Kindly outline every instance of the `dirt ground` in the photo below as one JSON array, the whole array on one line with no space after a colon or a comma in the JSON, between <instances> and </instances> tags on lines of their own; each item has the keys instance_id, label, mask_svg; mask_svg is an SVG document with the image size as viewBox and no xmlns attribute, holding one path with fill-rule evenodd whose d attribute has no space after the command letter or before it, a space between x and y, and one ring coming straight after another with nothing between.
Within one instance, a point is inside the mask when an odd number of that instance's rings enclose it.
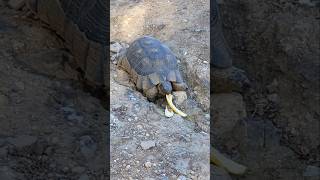
<instances>
[{"instance_id":1,"label":"dirt ground","mask_svg":"<svg viewBox=\"0 0 320 180\"><path fill-rule=\"evenodd\" d=\"M319 108L320 76L319 71L320 47L319 2L314 0L229 1L219 0L226 38L233 52L235 66L244 69L253 86L248 91L242 92L222 93L209 95L210 84L209 61L209 0L192 1L152 0L119 1L111 0L111 28L110 37L113 45L117 42L123 47L141 35L152 35L168 45L176 55L179 61L179 67L190 88L187 92L188 99L179 105L189 116L185 118L176 115L171 118L164 117L164 108L161 102L151 103L133 87L123 85L117 75L115 53L112 53L110 86L111 100L110 110L111 152L111 179L209 179L209 122L212 123L213 145L228 157L248 167L248 172L242 176L234 176L227 173L224 169L211 165L211 176L218 180L251 180L262 179L307 180L319 179L320 175ZM107 117L109 113L102 105L101 101L89 93L66 62L69 57L57 35L42 25L39 21L20 17L21 13L10 9L0 0L0 171L0 179L104 179L106 138L105 133ZM212 98L214 118L210 121L210 98Z\"/></svg>"},{"instance_id":2,"label":"dirt ground","mask_svg":"<svg viewBox=\"0 0 320 180\"><path fill-rule=\"evenodd\" d=\"M37 21L20 18L21 12L10 9L6 6L0 6L0 108L0 179L4 180L23 179L103 179L106 156L105 152L106 146L104 130L108 113L101 105L100 101L86 92L79 81L76 81L76 75L65 62L68 55L64 48L60 39L52 32L44 27Z\"/></svg>"},{"instance_id":3,"label":"dirt ground","mask_svg":"<svg viewBox=\"0 0 320 180\"><path fill-rule=\"evenodd\" d=\"M249 169L248 173L242 177L228 177L232 179L298 179L320 179L319 161L320 144L319 137L320 119L319 96L320 88L319 84L320 76L319 69L320 49L319 1L289 1L285 0L279 1L232 1L219 1L225 33L229 44L233 51L235 65L246 71L252 83L252 89L244 93L230 95L222 94L212 95L222 103L213 101L217 108L212 110L221 113L216 116L218 122L211 122L217 127L224 127L224 131L217 129L219 136L214 140L219 149L238 162L246 165ZM236 113L245 110L246 114ZM220 178L227 178L223 174Z\"/></svg>"},{"instance_id":4,"label":"dirt ground","mask_svg":"<svg viewBox=\"0 0 320 180\"><path fill-rule=\"evenodd\" d=\"M111 30L110 34L111 42L114 46L118 43L124 47L137 38L146 35L151 35L166 44L174 53L178 59L179 67L189 87L187 94L188 98L180 106L188 115L187 119L176 115L171 118L165 118L164 113L164 106L160 103L149 103L144 96L133 87L123 86L116 68L116 58L111 65L111 125L111 179L209 179L209 142L209 88L210 84L209 75L209 0L195 1L154 1L150 1L111 1ZM116 52L110 55L115 56Z\"/></svg>"}]
</instances>

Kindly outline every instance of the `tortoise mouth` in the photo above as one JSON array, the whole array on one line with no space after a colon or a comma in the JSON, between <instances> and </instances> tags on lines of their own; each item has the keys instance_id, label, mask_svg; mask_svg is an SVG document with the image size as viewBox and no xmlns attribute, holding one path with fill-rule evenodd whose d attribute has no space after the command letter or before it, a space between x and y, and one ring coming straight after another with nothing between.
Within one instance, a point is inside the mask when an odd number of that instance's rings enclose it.
<instances>
[{"instance_id":1,"label":"tortoise mouth","mask_svg":"<svg viewBox=\"0 0 320 180\"><path fill-rule=\"evenodd\" d=\"M159 88L159 93L163 95L170 94L171 94L173 89L171 83L167 81L165 82L164 82L160 84L159 84L158 88L159 86L158 90Z\"/></svg>"}]
</instances>

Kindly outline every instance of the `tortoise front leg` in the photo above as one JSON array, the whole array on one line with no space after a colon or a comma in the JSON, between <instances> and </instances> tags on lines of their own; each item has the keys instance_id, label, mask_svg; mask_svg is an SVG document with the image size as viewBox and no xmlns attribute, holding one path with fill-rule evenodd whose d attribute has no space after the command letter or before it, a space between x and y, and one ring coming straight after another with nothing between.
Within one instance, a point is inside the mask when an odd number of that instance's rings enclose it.
<instances>
[{"instance_id":1,"label":"tortoise front leg","mask_svg":"<svg viewBox=\"0 0 320 180\"><path fill-rule=\"evenodd\" d=\"M157 86L155 86L147 90L143 90L143 92L149 101L154 101L156 98L158 94L158 91Z\"/></svg>"},{"instance_id":2,"label":"tortoise front leg","mask_svg":"<svg viewBox=\"0 0 320 180\"><path fill-rule=\"evenodd\" d=\"M174 91L184 91L188 88L185 82L184 84L183 82L181 83L172 82L172 86Z\"/></svg>"}]
</instances>

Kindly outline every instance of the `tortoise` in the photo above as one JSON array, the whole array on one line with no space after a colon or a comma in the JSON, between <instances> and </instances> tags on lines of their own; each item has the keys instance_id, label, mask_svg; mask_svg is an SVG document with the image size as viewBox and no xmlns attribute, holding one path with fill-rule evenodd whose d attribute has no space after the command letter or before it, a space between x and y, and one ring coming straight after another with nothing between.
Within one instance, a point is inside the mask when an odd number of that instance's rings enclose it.
<instances>
[{"instance_id":1,"label":"tortoise","mask_svg":"<svg viewBox=\"0 0 320 180\"><path fill-rule=\"evenodd\" d=\"M175 56L171 50L164 44L157 39L151 36L143 36L138 38L131 43L128 48L119 53L120 55L117 66L125 71L129 74L137 89L142 92L150 101L155 101L158 97L162 97L165 95L171 94L172 91L184 91L188 88L182 77L178 68L177 60Z\"/></svg>"},{"instance_id":2,"label":"tortoise","mask_svg":"<svg viewBox=\"0 0 320 180\"><path fill-rule=\"evenodd\" d=\"M64 41L66 48L70 51L73 56L75 61L74 68L80 71L88 84L97 87L104 87L109 85L106 80L106 73L109 63L107 63L108 28L107 15L107 0L29 0L25 0L25 4L29 11L36 16L43 22L49 26L51 30L55 31Z\"/></svg>"}]
</instances>

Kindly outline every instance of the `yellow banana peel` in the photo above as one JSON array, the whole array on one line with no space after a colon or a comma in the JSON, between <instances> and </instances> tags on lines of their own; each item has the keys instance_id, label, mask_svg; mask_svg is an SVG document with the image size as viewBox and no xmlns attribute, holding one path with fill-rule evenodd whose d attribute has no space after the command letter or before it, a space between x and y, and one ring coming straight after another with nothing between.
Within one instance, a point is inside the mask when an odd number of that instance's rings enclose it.
<instances>
[{"instance_id":1,"label":"yellow banana peel","mask_svg":"<svg viewBox=\"0 0 320 180\"><path fill-rule=\"evenodd\" d=\"M173 111L183 117L185 117L188 115L186 114L175 107L175 106L172 101L173 97L172 94L166 94L166 99L168 104Z\"/></svg>"}]
</instances>

